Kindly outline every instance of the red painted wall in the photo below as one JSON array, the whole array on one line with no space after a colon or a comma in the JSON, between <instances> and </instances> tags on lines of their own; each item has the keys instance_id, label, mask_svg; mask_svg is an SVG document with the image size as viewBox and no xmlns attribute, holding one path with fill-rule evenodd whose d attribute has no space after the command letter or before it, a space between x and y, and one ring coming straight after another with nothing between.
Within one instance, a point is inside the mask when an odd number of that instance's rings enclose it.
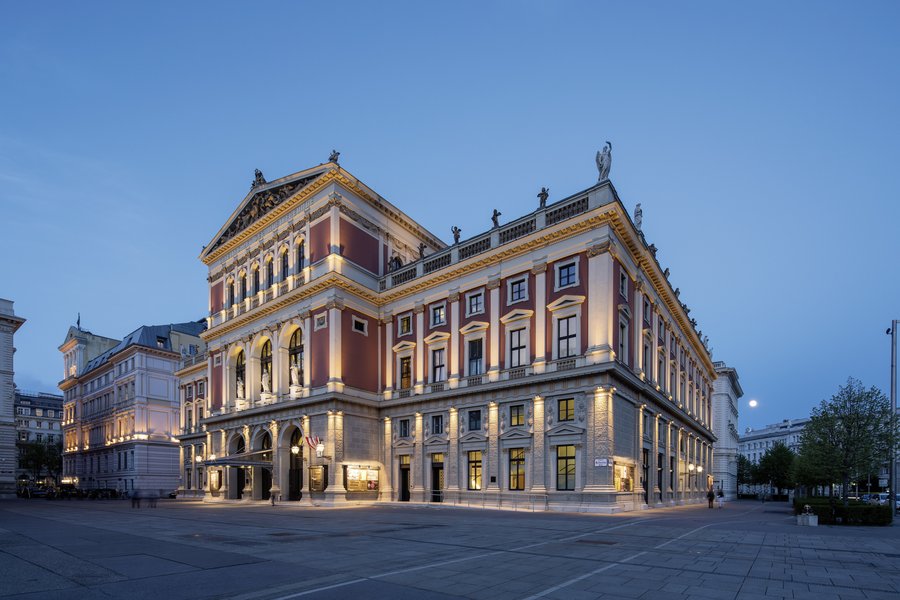
<instances>
[{"instance_id":1,"label":"red painted wall","mask_svg":"<svg viewBox=\"0 0 900 600\"><path fill-rule=\"evenodd\" d=\"M310 229L309 252L309 263L313 264L329 255L331 242L330 237L330 217L327 217L314 225Z\"/></svg>"},{"instance_id":2,"label":"red painted wall","mask_svg":"<svg viewBox=\"0 0 900 600\"><path fill-rule=\"evenodd\" d=\"M340 228L341 254L347 259L375 274L378 274L378 255L379 243L377 239L364 230L344 219L340 219Z\"/></svg>"},{"instance_id":3,"label":"red painted wall","mask_svg":"<svg viewBox=\"0 0 900 600\"><path fill-rule=\"evenodd\" d=\"M579 253L548 264L547 268L546 281L547 288L546 292L547 302L549 304L566 295L587 296L588 258L585 253ZM557 275L555 265L569 262L574 256L581 256L578 265L578 285L555 291ZM552 360L553 345L555 341L553 337L553 316L551 311L546 311L546 357L548 361ZM586 298L581 310L581 329L580 336L581 346L578 353L583 353L587 345L588 325L587 299Z\"/></svg>"},{"instance_id":4,"label":"red painted wall","mask_svg":"<svg viewBox=\"0 0 900 600\"><path fill-rule=\"evenodd\" d=\"M320 387L328 383L330 362L329 357L329 334L330 320L328 316L328 311L324 311L328 322L328 327L322 328L317 331L315 328L316 315L321 314L322 311L313 312L311 321L313 329L311 333L310 368L311 372L310 381L312 387Z\"/></svg>"},{"instance_id":5,"label":"red painted wall","mask_svg":"<svg viewBox=\"0 0 900 600\"><path fill-rule=\"evenodd\" d=\"M342 312L342 379L347 386L374 392L378 391L378 362L376 356L378 349L378 342L377 321L365 315L345 308ZM356 332L353 328L353 316L366 321L368 335Z\"/></svg>"},{"instance_id":6,"label":"red painted wall","mask_svg":"<svg viewBox=\"0 0 900 600\"><path fill-rule=\"evenodd\" d=\"M627 283L627 297L623 297L620 292L619 283L621 275L624 271L620 263L614 260L613 265L613 285L614 289L612 291L614 300L613 305L614 314L613 325L613 347L616 352L619 346L619 320L618 316L619 312L618 307L622 304L628 305L631 316L629 323L629 335L632 339L628 340L627 345L628 349L625 357L618 357L621 361L630 366L635 366L635 351L633 337L634 327L642 327L642 324L635 321L634 291L635 292L634 282L626 275Z\"/></svg>"},{"instance_id":7,"label":"red painted wall","mask_svg":"<svg viewBox=\"0 0 900 600\"><path fill-rule=\"evenodd\" d=\"M491 308L490 299L490 290L485 286L480 288L474 288L460 292L460 329L472 321L490 322L490 312ZM468 305L466 294L468 292L474 291L479 289L483 290L485 312L469 317L465 316ZM467 366L465 361L466 353L466 343L463 336L456 332L453 334L459 336L459 377L465 377L466 369ZM490 367L490 329L488 329L484 338L483 351L483 371L486 375Z\"/></svg>"},{"instance_id":8,"label":"red painted wall","mask_svg":"<svg viewBox=\"0 0 900 600\"><path fill-rule=\"evenodd\" d=\"M412 311L408 311L395 316L391 325L393 328L393 346L401 342L407 341L416 342L417 337L416 330L416 314ZM399 389L400 381L397 366L396 352L390 351L391 358L386 368L393 369L393 385L394 389ZM409 315L411 319L411 333L403 336L398 336L400 316ZM413 351L411 357L411 381L413 385L415 384L416 362L416 352Z\"/></svg>"},{"instance_id":9,"label":"red painted wall","mask_svg":"<svg viewBox=\"0 0 900 600\"><path fill-rule=\"evenodd\" d=\"M209 383L210 405L211 409L218 409L222 407L223 403L223 366L216 366L216 357L222 355L219 353L216 354L210 354L209 359L212 364L212 378Z\"/></svg>"},{"instance_id":10,"label":"red painted wall","mask_svg":"<svg viewBox=\"0 0 900 600\"><path fill-rule=\"evenodd\" d=\"M500 308L499 312L500 318L515 310L535 310L535 277L527 271L502 279L500 291ZM509 305L508 282L519 279L527 273L527 288L528 300ZM508 328L500 322L500 355L501 369L511 368L507 365L506 352L509 341ZM516 322L523 324L527 322L531 326L529 347L530 351L529 363L534 361L535 355L535 338L534 315L529 319Z\"/></svg>"},{"instance_id":11,"label":"red painted wall","mask_svg":"<svg viewBox=\"0 0 900 600\"><path fill-rule=\"evenodd\" d=\"M224 303L223 296L223 292L224 282L220 281L210 286L210 312L213 313L220 311L223 307Z\"/></svg>"}]
</instances>

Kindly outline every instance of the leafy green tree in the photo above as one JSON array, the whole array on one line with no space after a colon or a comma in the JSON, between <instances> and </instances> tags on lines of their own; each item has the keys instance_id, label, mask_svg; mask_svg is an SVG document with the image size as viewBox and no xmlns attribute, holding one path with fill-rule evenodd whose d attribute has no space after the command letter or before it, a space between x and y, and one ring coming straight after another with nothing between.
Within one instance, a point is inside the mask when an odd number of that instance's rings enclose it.
<instances>
[{"instance_id":1,"label":"leafy green tree","mask_svg":"<svg viewBox=\"0 0 900 600\"><path fill-rule=\"evenodd\" d=\"M62 470L62 442L61 440L53 444L47 444L46 451L46 462L45 466L47 471L57 484L59 483L59 476Z\"/></svg>"},{"instance_id":2,"label":"leafy green tree","mask_svg":"<svg viewBox=\"0 0 900 600\"><path fill-rule=\"evenodd\" d=\"M782 443L778 442L768 449L761 458L757 467L757 478L763 483L770 484L779 490L793 487L795 481L794 470L795 453Z\"/></svg>"},{"instance_id":3,"label":"leafy green tree","mask_svg":"<svg viewBox=\"0 0 900 600\"><path fill-rule=\"evenodd\" d=\"M754 474L755 466L746 456L739 454L737 458L737 483L740 485L752 485L756 483Z\"/></svg>"},{"instance_id":4,"label":"leafy green tree","mask_svg":"<svg viewBox=\"0 0 900 600\"><path fill-rule=\"evenodd\" d=\"M811 419L805 428L802 437L798 473L798 479L805 484L829 486L839 481L842 485L842 502L847 505L851 479L859 473L877 472L881 465L889 460L891 446L896 436L896 425L891 416L889 399L876 387L865 389L860 381L851 377L830 400L825 400L812 411Z\"/></svg>"},{"instance_id":5,"label":"leafy green tree","mask_svg":"<svg viewBox=\"0 0 900 600\"><path fill-rule=\"evenodd\" d=\"M38 442L28 442L22 445L22 452L20 456L20 463L22 467L30 471L34 480L39 479L44 470L47 460L47 450L45 444Z\"/></svg>"}]
</instances>

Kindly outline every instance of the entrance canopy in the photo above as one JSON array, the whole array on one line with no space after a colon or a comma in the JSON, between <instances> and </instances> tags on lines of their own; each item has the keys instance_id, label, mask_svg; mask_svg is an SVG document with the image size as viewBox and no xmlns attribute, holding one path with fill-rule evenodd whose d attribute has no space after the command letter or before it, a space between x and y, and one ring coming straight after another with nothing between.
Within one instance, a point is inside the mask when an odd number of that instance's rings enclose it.
<instances>
[{"instance_id":1,"label":"entrance canopy","mask_svg":"<svg viewBox=\"0 0 900 600\"><path fill-rule=\"evenodd\" d=\"M273 465L271 455L273 451L271 448L266 450L262 450L231 455L211 460L203 461L206 466L256 467L272 468ZM268 458L264 457L268 454Z\"/></svg>"}]
</instances>

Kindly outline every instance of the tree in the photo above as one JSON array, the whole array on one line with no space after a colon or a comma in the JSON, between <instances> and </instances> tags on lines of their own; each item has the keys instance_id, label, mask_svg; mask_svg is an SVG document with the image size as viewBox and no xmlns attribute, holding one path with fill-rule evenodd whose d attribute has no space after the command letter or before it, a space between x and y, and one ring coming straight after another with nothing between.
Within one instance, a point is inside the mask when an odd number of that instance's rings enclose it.
<instances>
[{"instance_id":1,"label":"tree","mask_svg":"<svg viewBox=\"0 0 900 600\"><path fill-rule=\"evenodd\" d=\"M62 440L52 444L47 444L46 451L46 468L48 472L57 484L59 483L59 476L62 470Z\"/></svg>"},{"instance_id":2,"label":"tree","mask_svg":"<svg viewBox=\"0 0 900 600\"><path fill-rule=\"evenodd\" d=\"M45 445L39 442L28 442L22 445L22 452L20 456L20 463L22 467L30 471L35 481L39 479L45 467L47 451Z\"/></svg>"},{"instance_id":3,"label":"tree","mask_svg":"<svg viewBox=\"0 0 900 600\"><path fill-rule=\"evenodd\" d=\"M740 485L751 485L755 483L755 473L754 475L755 465L745 456L739 453L737 460L737 483Z\"/></svg>"},{"instance_id":4,"label":"tree","mask_svg":"<svg viewBox=\"0 0 900 600\"><path fill-rule=\"evenodd\" d=\"M881 465L889 460L891 448L896 435L888 398L876 387L865 389L860 381L851 377L830 400L824 400L812 412L811 418L802 435L798 478L804 483L816 485L832 485L836 482L842 483L842 502L847 505L850 480L860 473L877 472Z\"/></svg>"},{"instance_id":5,"label":"tree","mask_svg":"<svg viewBox=\"0 0 900 600\"><path fill-rule=\"evenodd\" d=\"M757 467L758 472L757 477L761 482L769 484L778 489L792 488L795 482L794 472L795 453L782 443L778 442L768 449L761 458Z\"/></svg>"}]
</instances>

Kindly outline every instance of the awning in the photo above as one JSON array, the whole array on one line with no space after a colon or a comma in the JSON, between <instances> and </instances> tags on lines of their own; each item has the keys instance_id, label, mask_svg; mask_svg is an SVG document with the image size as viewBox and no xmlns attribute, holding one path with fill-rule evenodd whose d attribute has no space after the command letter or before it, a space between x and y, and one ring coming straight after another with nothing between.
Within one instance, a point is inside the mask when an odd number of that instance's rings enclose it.
<instances>
[{"instance_id":1,"label":"awning","mask_svg":"<svg viewBox=\"0 0 900 600\"><path fill-rule=\"evenodd\" d=\"M222 466L245 467L259 467L272 468L273 464L271 459L272 449L242 453L204 461L203 464L207 466ZM264 454L268 454L270 458L266 459L262 458Z\"/></svg>"}]
</instances>

